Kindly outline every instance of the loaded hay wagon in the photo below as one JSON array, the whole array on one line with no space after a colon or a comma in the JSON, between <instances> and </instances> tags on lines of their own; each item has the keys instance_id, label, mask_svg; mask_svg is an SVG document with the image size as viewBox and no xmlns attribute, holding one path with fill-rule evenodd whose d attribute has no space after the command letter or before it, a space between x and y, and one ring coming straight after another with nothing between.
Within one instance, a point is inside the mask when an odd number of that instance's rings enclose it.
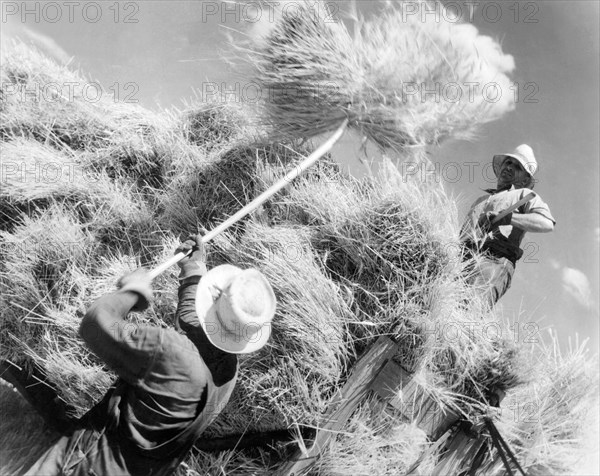
<instances>
[{"instance_id":1,"label":"loaded hay wagon","mask_svg":"<svg viewBox=\"0 0 600 476\"><path fill-rule=\"evenodd\" d=\"M582 351L561 357L556 348L526 356L514 346L499 315L483 311L473 290L460 279L463 265L457 252L458 220L456 205L439 184L404 176L390 159L383 162L380 172L361 179L349 176L326 154L291 181L285 174L301 168L314 149L307 139L348 127L379 146L396 161L426 161L426 150L449 138L469 138L480 124L499 118L512 104L464 101L450 104L403 93L402 84L483 83L491 77L508 84L513 59L471 25L399 20L398 6L384 9L379 17L359 22L352 36L343 23L328 23L313 10L293 18L281 16L241 51L247 51L255 80L272 93L260 111L249 112L232 103L191 104L187 111L156 112L106 99L90 105L78 90L71 101L46 101L17 94L40 82L82 81L80 75L17 43L2 62L1 127L3 178L1 193L0 354L4 365L32 373L41 367L48 378L42 384L55 388L72 416L81 416L106 391L114 376L86 350L75 332L89 302L113 288L119 276L139 265L154 268L168 261L180 238L202 226L214 230L283 180L286 185L266 198L258 210L238 219L209 242L209 266L229 263L260 268L273 285L279 302L270 345L240 361L240 379L232 399L180 469L180 474L431 474L445 474L472 466L485 442L458 422L492 417L523 468L535 474L568 472L580 454L580 429L597 387L592 364ZM52 435L2 386L2 473L16 473ZM170 326L175 302L174 270L162 267L155 280L158 298L145 314L134 315L131 321ZM50 166L71 167L74 179L31 181L28 172ZM465 329L483 319L504 330L491 336L478 332L444 333L449 328ZM477 474L502 474L504 469L499 452L493 450ZM509 395L498 411L488 409L491 388L503 388Z\"/></svg>"}]
</instances>

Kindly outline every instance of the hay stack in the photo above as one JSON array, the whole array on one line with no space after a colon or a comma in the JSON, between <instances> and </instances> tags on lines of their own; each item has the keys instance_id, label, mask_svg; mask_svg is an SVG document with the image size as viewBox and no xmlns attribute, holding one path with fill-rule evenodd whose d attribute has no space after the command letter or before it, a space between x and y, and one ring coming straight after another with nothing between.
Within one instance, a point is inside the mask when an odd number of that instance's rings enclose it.
<instances>
[{"instance_id":1,"label":"hay stack","mask_svg":"<svg viewBox=\"0 0 600 476\"><path fill-rule=\"evenodd\" d=\"M500 424L505 433L512 436L512 444L521 458L530 469L528 474L536 475L549 474L567 474L577 471L583 474L579 468L587 467L588 472L593 467L588 460L597 449L598 431L598 399L599 385L597 356L591 356L585 342L577 343L566 352L561 352L556 334L550 333L547 346L541 341L536 353L532 353L533 370L538 376L529 386L521 386L511 397L506 405L507 411L501 417Z\"/></svg>"},{"instance_id":2,"label":"hay stack","mask_svg":"<svg viewBox=\"0 0 600 476\"><path fill-rule=\"evenodd\" d=\"M286 169L302 159L307 149L285 145L269 143L255 144L249 143L248 138L246 143L234 145L219 154L213 154L213 145L192 163L178 165L171 181L168 183L166 193L162 195L160 206L162 213L160 221L168 224L169 228L179 233L184 234L197 229L200 224L211 229L233 214L271 185L276 180L285 174Z\"/></svg>"},{"instance_id":3,"label":"hay stack","mask_svg":"<svg viewBox=\"0 0 600 476\"><path fill-rule=\"evenodd\" d=\"M187 104L184 111L180 115L180 125L187 140L209 152L216 148L221 148L226 144L231 144L251 134L251 126L239 103L233 102L219 102L215 101L206 103L198 99Z\"/></svg>"}]
</instances>

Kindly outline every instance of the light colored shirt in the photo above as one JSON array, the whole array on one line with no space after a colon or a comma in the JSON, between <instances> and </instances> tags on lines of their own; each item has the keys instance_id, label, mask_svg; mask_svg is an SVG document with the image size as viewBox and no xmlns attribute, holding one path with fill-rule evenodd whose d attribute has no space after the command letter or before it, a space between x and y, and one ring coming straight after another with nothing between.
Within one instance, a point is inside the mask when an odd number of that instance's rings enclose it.
<instances>
[{"instance_id":1,"label":"light colored shirt","mask_svg":"<svg viewBox=\"0 0 600 476\"><path fill-rule=\"evenodd\" d=\"M480 243L484 237L482 232L478 225L480 217L488 212L497 214L507 209L533 191L527 188L521 188L517 189L513 186L509 189L488 195L482 196L473 203L461 230L460 241L465 242ZM526 231L511 225L504 225L497 228L492 235L488 235L486 240L497 241L502 241L507 245L514 249L519 249ZM556 223L547 204L541 198L537 193L534 197L515 211L519 213L537 213Z\"/></svg>"}]
</instances>

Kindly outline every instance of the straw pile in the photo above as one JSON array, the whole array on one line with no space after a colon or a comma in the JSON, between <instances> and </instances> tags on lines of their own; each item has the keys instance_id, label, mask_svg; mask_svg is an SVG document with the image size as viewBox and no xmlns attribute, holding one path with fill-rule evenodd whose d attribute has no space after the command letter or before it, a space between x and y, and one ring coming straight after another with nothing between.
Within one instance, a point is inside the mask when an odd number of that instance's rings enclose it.
<instances>
[{"instance_id":1,"label":"straw pile","mask_svg":"<svg viewBox=\"0 0 600 476\"><path fill-rule=\"evenodd\" d=\"M575 344L568 352L561 352L556 334L551 333L548 344L537 350L539 355L532 355L538 377L530 386L518 389L507 403L506 407L511 410L502 415L501 423L507 434L513 435L512 443L521 458L530 469L531 475L554 474L567 474L587 465L587 471L593 470L589 460L592 454L597 451L598 405L598 393L599 389L597 356L591 356L584 342Z\"/></svg>"},{"instance_id":2,"label":"straw pile","mask_svg":"<svg viewBox=\"0 0 600 476\"><path fill-rule=\"evenodd\" d=\"M227 262L260 268L272 283L279 303L270 345L241 359L240 378L231 402L205 435L210 437L317 424L334 390L343 384L356 357L381 335L389 335L399 343L397 361L414 372L419 385L443 405L469 416L481 413L490 385L511 389L523 378L516 354L502 331L494 338L464 331L469 323L482 319L475 292L461 281L462 264L457 253L458 219L455 202L436 184L419 183L402 175L387 161L380 176L360 180L348 177L325 160L256 213L209 245L209 267ZM37 183L30 178L10 177L0 198L12 211L4 215L1 229L0 294L0 357L23 365L43 368L74 415L81 415L101 396L115 376L84 348L75 331L91 300L113 289L119 276L141 265L151 267L167 258L180 240L200 225L211 228L288 171L312 146L288 142L257 143L257 137L221 128L224 114L153 113L125 104L106 103L91 105L78 97L64 104L2 93L3 124L2 147L9 153L4 161L47 164L70 161L95 180L88 185L80 180ZM397 413L372 396L355 414L320 462L320 474L347 474L350 465L364 474L399 474L428 446L422 431L403 422ZM278 445L274 448L190 455L179 474L262 474L273 471L294 445ZM38 54L18 45L2 67L2 88L16 88L38 79L57 82L81 77L49 62ZM131 316L132 321L171 326L176 302L176 269L169 270L155 281L156 301L147 312ZM521 429L522 433L511 438L516 444L532 435L545 435L555 448L565 448L564 435L554 431L571 415L560 411L554 420ZM536 465L552 457L520 442L524 459ZM197 131L216 131L206 143L190 132L190 127ZM581 408L588 408L588 386L577 399ZM568 386L555 392L569 403ZM496 315L486 314L485 319L503 328ZM450 326L460 330L451 338L442 331ZM568 435L575 442L578 428L569 426ZM554 380L539 381L543 390ZM549 361L547 376L556 367ZM18 467L22 454L9 467Z\"/></svg>"},{"instance_id":3,"label":"straw pile","mask_svg":"<svg viewBox=\"0 0 600 476\"><path fill-rule=\"evenodd\" d=\"M392 2L378 16L371 19L352 17L353 35L341 18L331 15L325 2L301 3L290 13L285 9L276 10L276 22L264 15L255 29L253 40L241 50L250 64L253 80L260 85L265 99L263 114L274 136L310 137L337 128L344 118L362 135L384 148L393 148L400 152L414 146L438 143L447 137L470 138L480 125L496 119L514 107L508 74L515 68L512 56L503 54L499 44L489 37L480 35L473 25L440 21L440 16L407 13L407 7L440 11L444 6L425 2L405 4Z\"/></svg>"},{"instance_id":4,"label":"straw pile","mask_svg":"<svg viewBox=\"0 0 600 476\"><path fill-rule=\"evenodd\" d=\"M493 411L497 428L510 445L522 467L531 475L566 474L592 474L594 470L593 454L597 454L598 434L598 387L597 358L590 356L584 343L577 344L565 353L560 351L556 334L551 333L546 346L542 341L532 349L529 358L529 370L536 377L529 384L518 387L506 397L500 409ZM463 460L468 453L471 460L483 440L464 438L461 451L440 454L440 448L428 452L430 458L424 458L414 474L458 474L468 468ZM484 462L477 474L494 475L503 475L507 473L496 452L496 457Z\"/></svg>"}]
</instances>

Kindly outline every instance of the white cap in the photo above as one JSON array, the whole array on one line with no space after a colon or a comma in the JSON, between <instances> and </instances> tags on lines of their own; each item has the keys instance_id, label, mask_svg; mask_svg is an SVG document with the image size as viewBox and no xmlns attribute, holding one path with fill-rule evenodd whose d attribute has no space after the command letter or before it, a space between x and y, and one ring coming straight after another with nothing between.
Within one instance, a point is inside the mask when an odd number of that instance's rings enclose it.
<instances>
[{"instance_id":1,"label":"white cap","mask_svg":"<svg viewBox=\"0 0 600 476\"><path fill-rule=\"evenodd\" d=\"M526 144L521 144L513 152L504 154L496 155L493 158L493 169L496 176L498 175L501 165L507 157L513 157L522 165L526 172L528 172L531 177L537 172L538 165L531 147Z\"/></svg>"}]
</instances>

